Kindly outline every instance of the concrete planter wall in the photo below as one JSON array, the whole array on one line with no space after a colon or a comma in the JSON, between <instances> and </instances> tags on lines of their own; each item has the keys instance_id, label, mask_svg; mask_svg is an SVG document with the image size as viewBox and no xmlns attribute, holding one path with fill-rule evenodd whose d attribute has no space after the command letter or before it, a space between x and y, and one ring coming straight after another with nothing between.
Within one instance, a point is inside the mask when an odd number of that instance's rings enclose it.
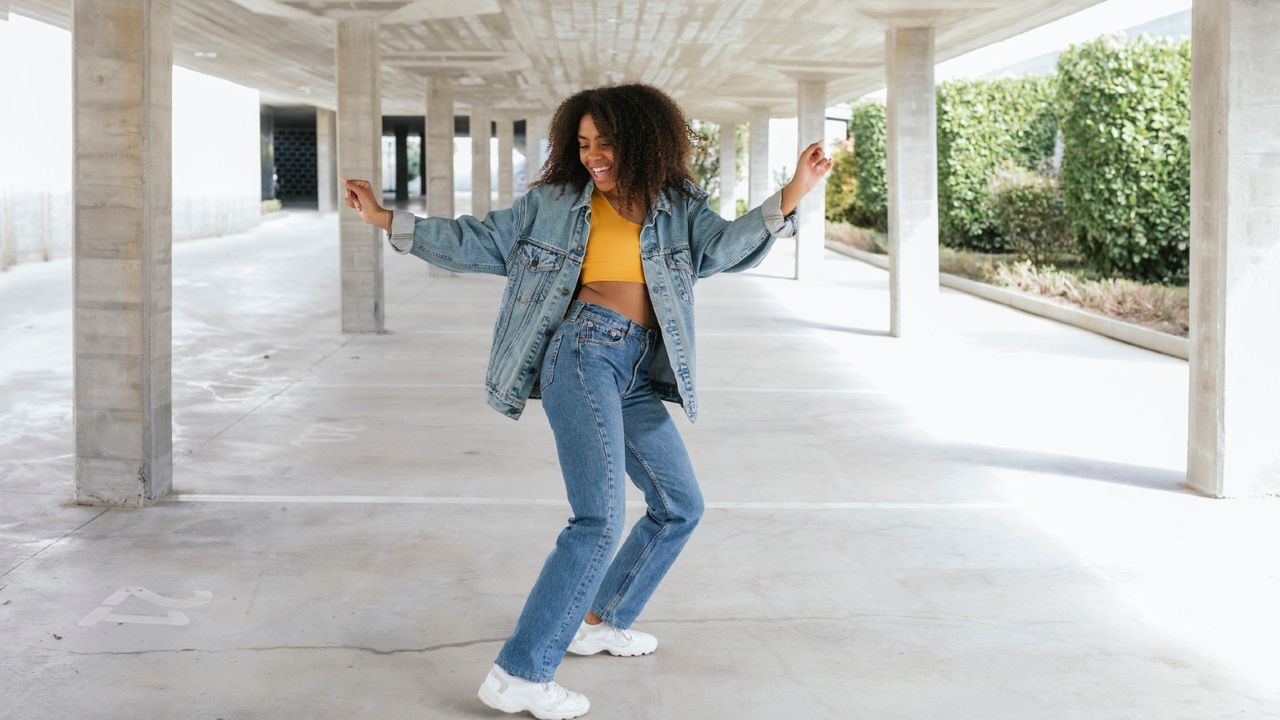
<instances>
[{"instance_id":1,"label":"concrete planter wall","mask_svg":"<svg viewBox=\"0 0 1280 720\"><path fill-rule=\"evenodd\" d=\"M1185 360L1189 359L1189 344L1188 339L1125 322L1014 291L996 287L947 273L939 273L940 285L974 295L1030 313L1097 333L1126 343ZM889 263L887 256L864 251L833 241L827 241L826 248L886 270Z\"/></svg>"}]
</instances>

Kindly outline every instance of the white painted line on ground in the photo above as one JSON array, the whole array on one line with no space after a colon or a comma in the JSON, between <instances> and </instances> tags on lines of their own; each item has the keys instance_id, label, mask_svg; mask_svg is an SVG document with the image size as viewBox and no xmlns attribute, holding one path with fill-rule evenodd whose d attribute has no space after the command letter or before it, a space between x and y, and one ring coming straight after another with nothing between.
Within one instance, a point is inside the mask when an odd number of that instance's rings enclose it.
<instances>
[{"instance_id":1,"label":"white painted line on ground","mask_svg":"<svg viewBox=\"0 0 1280 720\"><path fill-rule=\"evenodd\" d=\"M316 495L255 495L175 493L165 497L161 502L172 503L237 503L348 504L452 505L501 506L542 506L567 507L567 501L560 499L404 496ZM711 509L807 510L993 510L1012 509L1015 505L1009 502L965 502L943 503L917 502L759 502L709 501L704 504ZM645 508L644 501L628 501L627 506L633 508Z\"/></svg>"}]
</instances>

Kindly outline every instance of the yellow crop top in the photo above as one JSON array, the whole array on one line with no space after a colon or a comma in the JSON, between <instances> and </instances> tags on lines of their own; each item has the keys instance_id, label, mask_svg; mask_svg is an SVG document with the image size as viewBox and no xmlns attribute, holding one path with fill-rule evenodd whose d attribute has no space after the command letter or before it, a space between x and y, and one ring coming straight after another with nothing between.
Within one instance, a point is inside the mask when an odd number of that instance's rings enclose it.
<instances>
[{"instance_id":1,"label":"yellow crop top","mask_svg":"<svg viewBox=\"0 0 1280 720\"><path fill-rule=\"evenodd\" d=\"M592 196L590 229L580 276L580 284L601 280L645 282L640 256L639 239L642 226L630 222L617 213L600 191L596 190Z\"/></svg>"}]
</instances>

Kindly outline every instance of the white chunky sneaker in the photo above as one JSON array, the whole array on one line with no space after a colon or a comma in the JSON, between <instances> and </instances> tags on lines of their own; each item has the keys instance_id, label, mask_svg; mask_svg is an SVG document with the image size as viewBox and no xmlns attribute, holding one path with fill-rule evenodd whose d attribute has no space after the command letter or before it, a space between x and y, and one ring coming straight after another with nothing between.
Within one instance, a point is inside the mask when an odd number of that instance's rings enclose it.
<instances>
[{"instance_id":1,"label":"white chunky sneaker","mask_svg":"<svg viewBox=\"0 0 1280 720\"><path fill-rule=\"evenodd\" d=\"M591 655L604 650L615 656L632 656L645 655L654 651L657 646L657 638L650 634L632 630L623 630L603 622L594 625L588 624L584 619L568 648L569 652L581 655Z\"/></svg>"},{"instance_id":2,"label":"white chunky sneaker","mask_svg":"<svg viewBox=\"0 0 1280 720\"><path fill-rule=\"evenodd\" d=\"M583 694L567 690L555 682L539 683L509 674L495 663L489 672L478 692L479 697L488 707L508 713L527 711L540 720L566 720L586 714L590 706L588 698Z\"/></svg>"}]
</instances>

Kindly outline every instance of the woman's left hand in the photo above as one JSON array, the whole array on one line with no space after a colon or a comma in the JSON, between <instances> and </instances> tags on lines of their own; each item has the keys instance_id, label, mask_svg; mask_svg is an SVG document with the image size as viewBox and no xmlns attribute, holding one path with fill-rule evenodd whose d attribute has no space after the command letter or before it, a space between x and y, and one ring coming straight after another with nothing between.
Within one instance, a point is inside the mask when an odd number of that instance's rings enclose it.
<instances>
[{"instance_id":1,"label":"woman's left hand","mask_svg":"<svg viewBox=\"0 0 1280 720\"><path fill-rule=\"evenodd\" d=\"M801 152L793 178L783 190L782 209L784 215L790 214L802 197L810 192L831 170L833 160L825 155L821 142L815 142L807 147Z\"/></svg>"}]
</instances>

